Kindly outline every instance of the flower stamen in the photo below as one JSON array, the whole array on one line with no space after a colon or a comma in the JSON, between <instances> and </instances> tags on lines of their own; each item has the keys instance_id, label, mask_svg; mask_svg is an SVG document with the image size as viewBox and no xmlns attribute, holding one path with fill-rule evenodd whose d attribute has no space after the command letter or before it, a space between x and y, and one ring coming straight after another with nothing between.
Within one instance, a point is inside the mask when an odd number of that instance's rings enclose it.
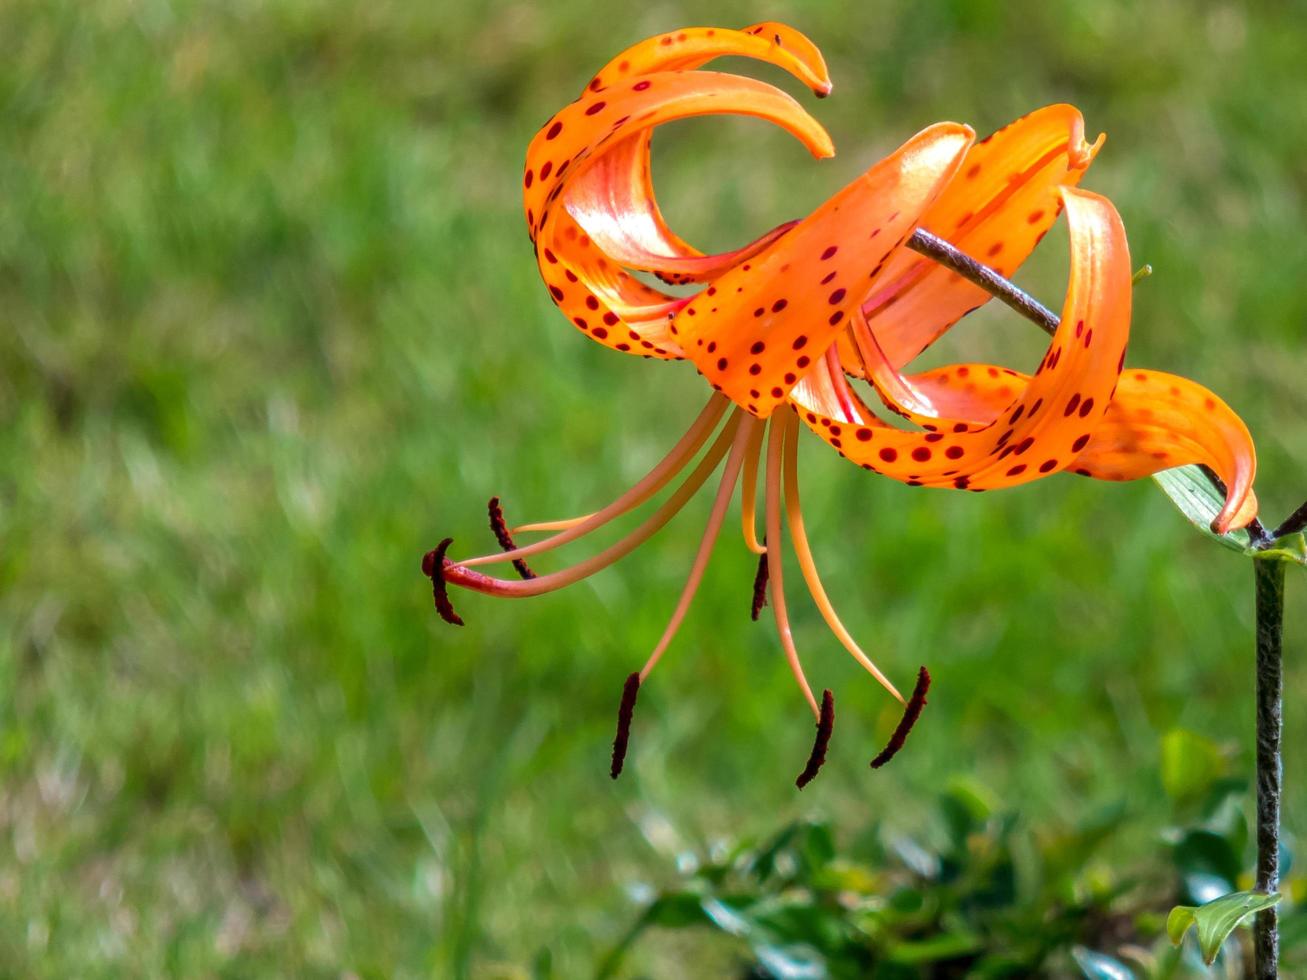
<instances>
[{"instance_id":1,"label":"flower stamen","mask_svg":"<svg viewBox=\"0 0 1307 980\"><path fill-rule=\"evenodd\" d=\"M779 637L789 666L815 717L821 717L818 705L803 670L793 639L784 595L782 555L775 543L781 541L781 468L783 449L789 425L782 419L773 422L768 437L765 488L766 540L773 543L766 552L771 603Z\"/></svg>"},{"instance_id":2,"label":"flower stamen","mask_svg":"<svg viewBox=\"0 0 1307 980\"><path fill-rule=\"evenodd\" d=\"M612 750L610 776L614 781L621 775L629 742L630 728L641 682L640 673L632 673L626 678L619 707L617 728Z\"/></svg>"},{"instance_id":3,"label":"flower stamen","mask_svg":"<svg viewBox=\"0 0 1307 980\"><path fill-rule=\"evenodd\" d=\"M597 555L562 570L519 582L486 575L469 566L470 562L456 562L444 557L443 574L445 581L486 594L506 597L521 598L545 594L578 582L606 568L636 549L670 521L699 489L725 456L739 426L739 415L733 415L701 461L670 498L666 501L638 528ZM509 559L531 552L532 545L494 557ZM570 534L564 531L559 537Z\"/></svg>"},{"instance_id":4,"label":"flower stamen","mask_svg":"<svg viewBox=\"0 0 1307 980\"><path fill-rule=\"evenodd\" d=\"M885 765L900 751L926 703L926 694L932 681L926 666L919 669L917 683L905 708L904 714L886 746L870 763L871 768L877 769Z\"/></svg>"},{"instance_id":5,"label":"flower stamen","mask_svg":"<svg viewBox=\"0 0 1307 980\"><path fill-rule=\"evenodd\" d=\"M452 625L461 626L465 623L454 610L448 597L444 572L444 567L447 561L445 555L452 542L452 538L446 538L424 556L422 562L422 572L432 580L435 608L442 619Z\"/></svg>"},{"instance_id":6,"label":"flower stamen","mask_svg":"<svg viewBox=\"0 0 1307 980\"><path fill-rule=\"evenodd\" d=\"M760 617L762 609L767 605L768 570L768 558L765 550L759 557L758 564L753 586L753 591L751 613L752 620L756 622Z\"/></svg>"},{"instance_id":7,"label":"flower stamen","mask_svg":"<svg viewBox=\"0 0 1307 980\"><path fill-rule=\"evenodd\" d=\"M785 424L792 429L785 446L784 465L784 487L787 517L792 544L810 594L827 625L847 651L901 704L905 699L883 673L861 649L841 621L823 586L807 539L800 501L797 458L797 418L791 415Z\"/></svg>"},{"instance_id":8,"label":"flower stamen","mask_svg":"<svg viewBox=\"0 0 1307 980\"><path fill-rule=\"evenodd\" d=\"M736 409L731 422L737 426L731 451L724 467L719 486L700 545L675 610L656 646L639 674L641 682L645 681L676 634L698 589L727 511L755 429L761 428L761 423Z\"/></svg>"},{"instance_id":9,"label":"flower stamen","mask_svg":"<svg viewBox=\"0 0 1307 980\"><path fill-rule=\"evenodd\" d=\"M500 498L496 496L489 499L488 510L490 526L502 549L507 552L516 550L516 546L504 518ZM511 561L522 580L534 579L536 575L523 559L518 558Z\"/></svg>"},{"instance_id":10,"label":"flower stamen","mask_svg":"<svg viewBox=\"0 0 1307 980\"><path fill-rule=\"evenodd\" d=\"M526 525L516 530L545 530L552 526L565 526L561 532L543 540L505 552L498 552L466 559L458 563L465 567L524 558L549 551L582 537L643 504L664 487L683 469L709 438L731 402L723 396L715 392L705 407L676 445L650 472L616 500L588 517L536 525Z\"/></svg>"},{"instance_id":11,"label":"flower stamen","mask_svg":"<svg viewBox=\"0 0 1307 980\"><path fill-rule=\"evenodd\" d=\"M824 689L819 718L816 727L816 735L811 752L804 769L796 779L795 784L798 789L802 789L817 775L825 761L828 747L833 731L834 719L834 704L833 693L828 689Z\"/></svg>"},{"instance_id":12,"label":"flower stamen","mask_svg":"<svg viewBox=\"0 0 1307 980\"><path fill-rule=\"evenodd\" d=\"M742 481L741 502L741 513L743 536L747 548L755 554L761 555L765 553L765 544L758 541L756 534L756 490L758 465L761 454L761 445L764 433L764 427L760 426L753 429L745 461Z\"/></svg>"}]
</instances>

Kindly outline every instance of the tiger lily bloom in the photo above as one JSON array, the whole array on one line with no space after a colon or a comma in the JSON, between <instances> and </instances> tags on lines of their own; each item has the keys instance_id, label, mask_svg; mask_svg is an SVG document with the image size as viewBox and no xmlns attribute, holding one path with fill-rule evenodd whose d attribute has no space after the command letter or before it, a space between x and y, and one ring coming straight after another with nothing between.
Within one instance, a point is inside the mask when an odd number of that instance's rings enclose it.
<instances>
[{"instance_id":1,"label":"tiger lily bloom","mask_svg":"<svg viewBox=\"0 0 1307 980\"><path fill-rule=\"evenodd\" d=\"M816 744L797 784L802 787L819 769L834 722L833 696L827 690L819 703L804 673L791 631L781 556L784 523L803 582L830 630L853 658L905 707L904 721L874 766L894 755L923 706L930 677L923 667L907 700L843 627L818 574L801 513L796 444L802 424L855 464L908 484L982 491L1013 486L1066 470L1106 480L1134 479L1189 462L1209 466L1229 490L1215 529L1243 527L1256 515L1253 445L1243 422L1217 397L1192 381L1124 366L1131 311L1131 270L1124 228L1110 201L1077 187L1103 142L1086 142L1080 112L1063 104L1035 111L977 143L969 126L943 122L924 129L801 220L788 223L731 252L705 255L668 228L653 196L649 152L653 128L684 117L729 113L761 117L791 132L818 159L834 154L829 135L796 101L773 85L701 68L724 54L750 57L782 67L820 97L832 86L822 56L807 38L785 25L766 23L745 29L695 28L652 37L619 54L537 133L527 152L523 207L541 276L554 302L580 331L605 347L650 358L691 361L715 392L669 455L612 504L581 518L519 526L514 532L552 532L534 543L517 546L495 497L489 515L503 551L454 561L447 538L423 560L443 619L462 625L447 594L450 584L501 597L533 597L580 581L627 555L668 522L720 467L722 471L704 535L669 623L640 671L627 677L611 773L620 773L637 692L669 646L697 590L739 483L744 543L761 557L753 613L769 600L781 648L818 725ZM1070 278L1059 324L1041 364L1029 375L995 365L961 364L908 375L905 366L967 313L989 300L990 293L904 245L918 228L936 234L1005 275L1017 269L1063 212L1070 235ZM679 477L679 485L634 531L594 556L549 574L535 575L526 560L576 541L652 499ZM904 424L884 422L854 389L865 384ZM522 580L491 577L481 567L511 560ZM636 271L696 290L683 296L645 283ZM755 531L755 502L761 467L765 537Z\"/></svg>"}]
</instances>

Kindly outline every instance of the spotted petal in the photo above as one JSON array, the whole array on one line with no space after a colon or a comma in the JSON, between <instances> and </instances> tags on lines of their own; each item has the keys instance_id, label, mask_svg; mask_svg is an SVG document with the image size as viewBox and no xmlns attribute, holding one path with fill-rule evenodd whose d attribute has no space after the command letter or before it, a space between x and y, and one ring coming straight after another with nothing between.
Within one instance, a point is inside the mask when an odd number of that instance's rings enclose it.
<instances>
[{"instance_id":1,"label":"spotted petal","mask_svg":"<svg viewBox=\"0 0 1307 980\"><path fill-rule=\"evenodd\" d=\"M812 361L831 345L871 279L873 284L886 258L903 242L955 173L975 134L968 127L951 122L928 127L844 188L763 253L718 278L674 317L673 330L683 348L709 382L756 416L765 417L781 403Z\"/></svg>"},{"instance_id":2,"label":"spotted petal","mask_svg":"<svg viewBox=\"0 0 1307 980\"><path fill-rule=\"evenodd\" d=\"M668 228L654 197L650 161L651 130L646 129L608 149L599 160L575 180L567 193L567 209L603 251L628 268L650 271L671 282L706 281L762 250L794 223L783 224L745 247L716 255L703 255ZM630 79L657 72L692 70L722 56L748 57L774 64L790 73L823 98L833 88L821 53L806 36L783 24L763 23L739 31L719 28L689 28L649 38L620 53L594 77L586 89L596 94Z\"/></svg>"},{"instance_id":3,"label":"spotted petal","mask_svg":"<svg viewBox=\"0 0 1307 980\"><path fill-rule=\"evenodd\" d=\"M1061 212L1060 188L1076 186L1103 143L1102 135L1093 145L1085 142L1083 116L1070 105L1052 105L1024 116L971 147L957 177L924 216L922 226L1008 276L1023 263ZM903 248L895 254L863 305L871 327L893 366L901 368L967 313L991 299L988 293L924 256Z\"/></svg>"},{"instance_id":4,"label":"spotted petal","mask_svg":"<svg viewBox=\"0 0 1307 980\"><path fill-rule=\"evenodd\" d=\"M1213 522L1213 531L1218 534L1247 525L1257 514L1257 500L1252 488L1256 470L1255 450L1249 431L1241 419L1224 401L1202 386L1185 378L1159 372L1132 369L1122 374L1117 390L1101 423L1094 430L1087 446L1070 466L1076 473L1106 480L1131 480L1184 464L1207 464L1227 485L1226 503Z\"/></svg>"},{"instance_id":5,"label":"spotted petal","mask_svg":"<svg viewBox=\"0 0 1307 980\"><path fill-rule=\"evenodd\" d=\"M771 85L743 77L706 71L656 72L587 97L563 109L536 135L528 151L524 203L541 273L555 301L574 324L600 342L615 349L666 357L679 357L680 351L666 334L665 318L685 302L639 283L618 267L618 261L604 253L559 203L566 198L574 181L602 159L609 149L664 122L699 115L732 113L756 116L777 123L797 137L819 158L834 153L827 133L790 96Z\"/></svg>"},{"instance_id":6,"label":"spotted petal","mask_svg":"<svg viewBox=\"0 0 1307 980\"><path fill-rule=\"evenodd\" d=\"M1084 448L1111 401L1128 337L1130 317L1130 265L1124 230L1114 207L1104 197L1064 187L1060 192L1067 213L1071 242L1071 275L1061 322L1040 367L1024 386L1014 377L992 379L1008 388L1011 399L978 430L965 416L989 416L990 408L973 404L954 424L931 423L939 431L911 432L893 427L857 407L840 417L825 413L805 389L794 401L811 428L853 461L910 484L951 485L961 488L982 489L1016 485L1065 468ZM867 365L873 374L894 368L887 362ZM973 367L958 368L965 385Z\"/></svg>"}]
</instances>

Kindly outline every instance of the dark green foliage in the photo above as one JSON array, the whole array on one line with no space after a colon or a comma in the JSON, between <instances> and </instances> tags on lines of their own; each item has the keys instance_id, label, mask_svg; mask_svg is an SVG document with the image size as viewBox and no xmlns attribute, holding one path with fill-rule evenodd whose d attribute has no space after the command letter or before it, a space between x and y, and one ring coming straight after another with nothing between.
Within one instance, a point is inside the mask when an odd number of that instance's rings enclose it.
<instances>
[{"instance_id":1,"label":"dark green foliage","mask_svg":"<svg viewBox=\"0 0 1307 980\"><path fill-rule=\"evenodd\" d=\"M1033 828L1011 809L996 809L991 795L965 782L940 795L927 825L912 835L878 822L863 828L841 849L828 822L800 820L756 844L742 842L717 855L679 861L695 868L674 887L658 893L599 969L599 977L616 976L627 953L649 930L703 927L731 936L741 954L738 975L762 978L1003 978L1082 975L1090 979L1207 977L1195 942L1174 950L1165 933L1165 910L1175 898L1202 903L1233 890L1249 860L1246 787L1239 780L1211 778L1201 788L1200 798L1176 805L1188 821L1166 833L1169 846L1130 868L1113 867L1103 860L1111 841L1128 824L1127 806L1110 806L1065 826ZM1307 962L1300 911L1285 920L1286 970ZM1238 933L1222 950L1218 976L1242 976L1251 949Z\"/></svg>"}]
</instances>

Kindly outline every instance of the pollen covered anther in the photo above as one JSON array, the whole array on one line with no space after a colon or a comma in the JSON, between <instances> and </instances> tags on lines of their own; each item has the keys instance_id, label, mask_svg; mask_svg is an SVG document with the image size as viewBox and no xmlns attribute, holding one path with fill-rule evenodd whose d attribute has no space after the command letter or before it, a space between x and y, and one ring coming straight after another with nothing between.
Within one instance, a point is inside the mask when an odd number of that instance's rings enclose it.
<instances>
[{"instance_id":1,"label":"pollen covered anther","mask_svg":"<svg viewBox=\"0 0 1307 980\"><path fill-rule=\"evenodd\" d=\"M509 531L503 513L500 498L496 496L491 498L488 503L488 511L490 527L502 549L506 552L515 551L517 547ZM523 580L535 579L536 575L523 559L517 558L512 561L513 566Z\"/></svg>"},{"instance_id":2,"label":"pollen covered anther","mask_svg":"<svg viewBox=\"0 0 1307 980\"><path fill-rule=\"evenodd\" d=\"M610 775L613 780L617 779L622 771L629 741L631 723L640 685L640 672L633 672L625 680L619 709L616 735L613 744Z\"/></svg>"},{"instance_id":3,"label":"pollen covered anther","mask_svg":"<svg viewBox=\"0 0 1307 980\"><path fill-rule=\"evenodd\" d=\"M767 603L767 590L769 578L767 553L764 551L759 557L757 569L753 585L753 590L751 612L752 621L758 621L762 611Z\"/></svg>"},{"instance_id":4,"label":"pollen covered anther","mask_svg":"<svg viewBox=\"0 0 1307 980\"><path fill-rule=\"evenodd\" d=\"M833 693L828 689L824 689L819 717L816 727L816 735L812 749L804 769L796 779L795 784L798 789L802 789L817 775L825 761L827 751L832 734L835 719Z\"/></svg>"},{"instance_id":5,"label":"pollen covered anther","mask_svg":"<svg viewBox=\"0 0 1307 980\"><path fill-rule=\"evenodd\" d=\"M464 622L454 609L448 597L444 575L445 555L452 542L452 538L445 538L435 548L424 555L422 562L422 572L432 580L434 604L437 612L444 621L453 625L462 626Z\"/></svg>"},{"instance_id":6,"label":"pollen covered anther","mask_svg":"<svg viewBox=\"0 0 1307 980\"><path fill-rule=\"evenodd\" d=\"M931 677L926 667L921 666L916 685L905 707L904 714L886 746L870 763L871 768L877 769L885 765L900 751L926 704L926 695L930 687Z\"/></svg>"}]
</instances>

